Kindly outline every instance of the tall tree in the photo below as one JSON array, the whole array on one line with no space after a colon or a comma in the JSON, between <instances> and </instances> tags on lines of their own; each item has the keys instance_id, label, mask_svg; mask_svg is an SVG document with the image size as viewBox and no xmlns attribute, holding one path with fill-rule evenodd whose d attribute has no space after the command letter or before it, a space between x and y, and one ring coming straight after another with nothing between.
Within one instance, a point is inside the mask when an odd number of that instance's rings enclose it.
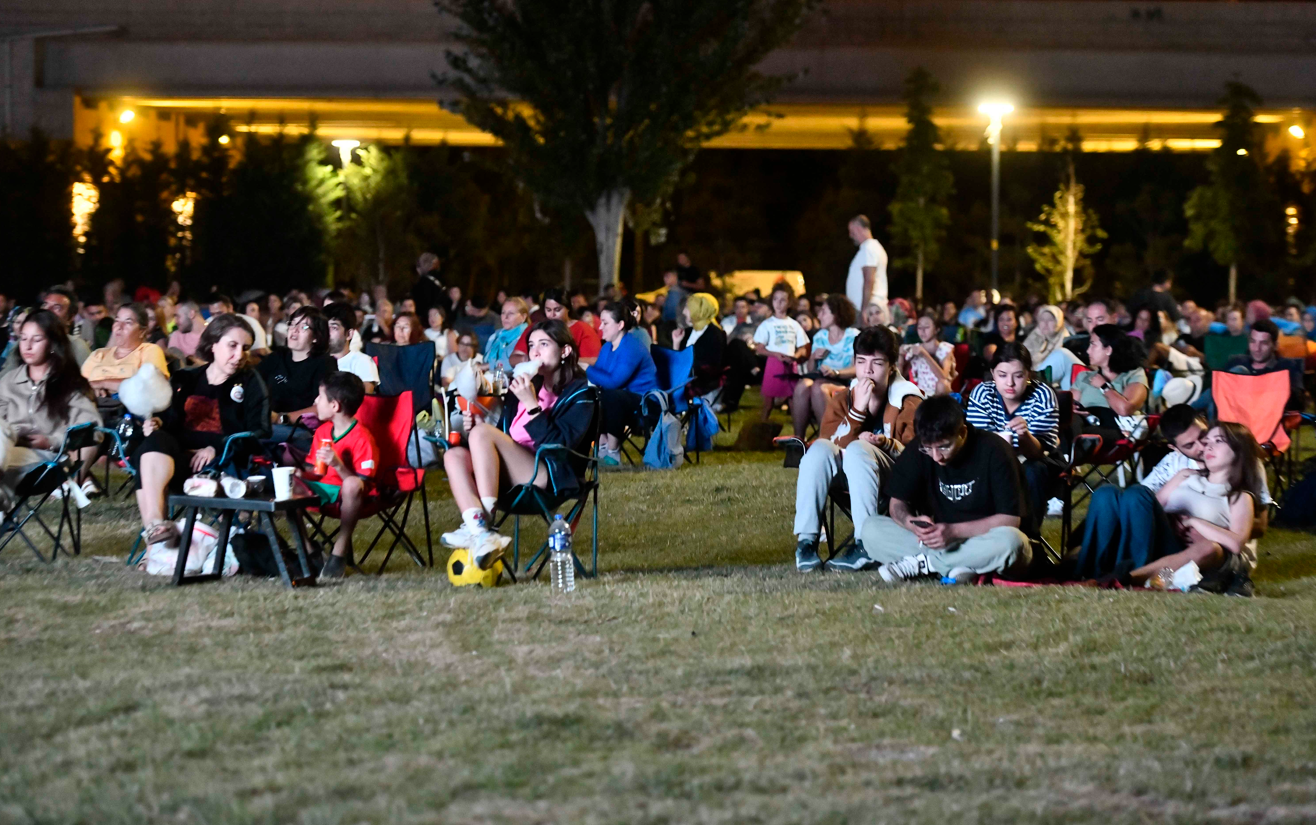
<instances>
[{"instance_id":1,"label":"tall tree","mask_svg":"<svg viewBox=\"0 0 1316 825\"><path fill-rule=\"evenodd\" d=\"M437 7L457 20L453 36L465 49L445 54L451 73L446 79L460 95L460 111L469 122L498 138L508 149L508 160L518 177L539 197L553 205L581 211L594 229L600 285L615 283L619 266L624 215L632 200L651 205L670 193L701 144L733 129L748 110L767 101L785 78L761 75L756 65L796 32L818 0L573 0L549 4L534 0L434 0Z\"/></svg>"},{"instance_id":2,"label":"tall tree","mask_svg":"<svg viewBox=\"0 0 1316 825\"><path fill-rule=\"evenodd\" d=\"M1091 259L1101 248L1100 239L1106 238L1106 233L1100 228L1096 213L1084 205L1084 187L1078 183L1071 158L1060 186L1054 195L1052 205L1044 206L1038 221L1027 224L1029 229L1045 236L1044 243L1030 244L1026 249L1036 269L1047 279L1050 301L1068 300L1090 288L1092 281ZM1083 285L1076 289L1074 283L1076 271L1087 275Z\"/></svg>"},{"instance_id":3,"label":"tall tree","mask_svg":"<svg viewBox=\"0 0 1316 825\"><path fill-rule=\"evenodd\" d=\"M938 93L940 87L928 71L920 67L912 71L905 83L904 98L907 107L906 118L910 126L903 149L896 164L897 186L895 198L889 206L892 217L890 229L893 240L911 254L896 260L897 265L913 265L915 269L915 303L922 304L925 269L934 265L940 254L940 246L949 222L949 211L945 203L954 191L954 185L948 162L939 147L941 140L939 129L931 118L932 111L929 99Z\"/></svg>"},{"instance_id":4,"label":"tall tree","mask_svg":"<svg viewBox=\"0 0 1316 825\"><path fill-rule=\"evenodd\" d=\"M1255 269L1259 277L1278 242L1282 247L1283 214L1263 165L1262 141L1255 119L1255 109L1261 105L1261 98L1253 89L1237 81L1230 81L1220 102L1225 109L1222 118L1216 125L1221 134L1221 145L1213 151L1208 162L1209 183L1199 186L1190 193L1184 207L1189 229L1185 247L1193 251L1206 249L1217 263L1229 268L1228 295L1230 302L1236 301L1239 265Z\"/></svg>"}]
</instances>

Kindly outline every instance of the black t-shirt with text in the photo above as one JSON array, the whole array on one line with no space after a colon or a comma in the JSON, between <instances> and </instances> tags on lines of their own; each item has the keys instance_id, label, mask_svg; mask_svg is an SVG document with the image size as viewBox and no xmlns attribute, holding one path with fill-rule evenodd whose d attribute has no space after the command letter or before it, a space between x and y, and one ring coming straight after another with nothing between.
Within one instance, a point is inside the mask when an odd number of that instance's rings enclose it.
<instances>
[{"instance_id":1,"label":"black t-shirt with text","mask_svg":"<svg viewBox=\"0 0 1316 825\"><path fill-rule=\"evenodd\" d=\"M1013 448L997 435L980 431L969 426L967 441L952 461L943 467L921 452L917 437L906 447L894 465L889 486L889 496L903 501L915 512L928 516L936 523L961 523L1003 514L1023 517L1024 500L1022 496L1018 463Z\"/></svg>"},{"instance_id":2,"label":"black t-shirt with text","mask_svg":"<svg viewBox=\"0 0 1316 825\"><path fill-rule=\"evenodd\" d=\"M337 371L337 361L330 355L310 356L300 362L292 360L292 351L285 347L276 347L260 363L257 368L268 388L270 399L270 409L275 412L287 412L304 409L313 406L321 383L328 374Z\"/></svg>"}]
</instances>

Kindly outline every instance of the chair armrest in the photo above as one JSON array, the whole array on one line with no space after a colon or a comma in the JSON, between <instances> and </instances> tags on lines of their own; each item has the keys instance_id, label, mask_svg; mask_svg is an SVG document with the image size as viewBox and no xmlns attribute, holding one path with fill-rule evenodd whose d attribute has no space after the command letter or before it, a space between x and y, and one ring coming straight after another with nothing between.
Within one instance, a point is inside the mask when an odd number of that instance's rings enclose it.
<instances>
[{"instance_id":1,"label":"chair armrest","mask_svg":"<svg viewBox=\"0 0 1316 825\"><path fill-rule=\"evenodd\" d=\"M230 435L225 438L223 449L221 454L217 461L212 463L211 466L216 468L224 466L229 459L233 444L238 441L250 439L259 442L259 437L256 432L249 431L245 431Z\"/></svg>"},{"instance_id":2,"label":"chair armrest","mask_svg":"<svg viewBox=\"0 0 1316 825\"><path fill-rule=\"evenodd\" d=\"M795 435L788 436L778 436L773 439L774 446L784 446L788 447L796 444L802 449L806 448L807 446L803 439Z\"/></svg>"}]
</instances>

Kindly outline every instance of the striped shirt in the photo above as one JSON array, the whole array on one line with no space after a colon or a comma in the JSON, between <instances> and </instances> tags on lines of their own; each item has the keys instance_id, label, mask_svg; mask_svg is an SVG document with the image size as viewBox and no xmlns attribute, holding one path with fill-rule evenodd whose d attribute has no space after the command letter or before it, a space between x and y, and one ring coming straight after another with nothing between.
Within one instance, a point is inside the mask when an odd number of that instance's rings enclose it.
<instances>
[{"instance_id":1,"label":"striped shirt","mask_svg":"<svg viewBox=\"0 0 1316 825\"><path fill-rule=\"evenodd\" d=\"M1012 414L1008 413L1003 400L994 383L989 381L980 384L971 392L967 412L967 419L977 429L990 432L1008 431L1006 425L1013 417L1021 417L1027 422L1029 430L1045 449L1055 448L1059 443L1059 419L1057 399L1053 390L1043 382L1030 381L1023 403ZM1011 431L1011 445L1018 447L1018 436Z\"/></svg>"}]
</instances>

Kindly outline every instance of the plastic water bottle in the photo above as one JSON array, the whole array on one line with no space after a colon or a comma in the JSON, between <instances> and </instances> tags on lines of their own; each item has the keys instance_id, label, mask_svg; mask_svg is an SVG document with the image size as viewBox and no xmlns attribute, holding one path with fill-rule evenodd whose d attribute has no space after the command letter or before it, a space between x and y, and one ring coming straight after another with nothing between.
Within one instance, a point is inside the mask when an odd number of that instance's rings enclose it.
<instances>
[{"instance_id":1,"label":"plastic water bottle","mask_svg":"<svg viewBox=\"0 0 1316 825\"><path fill-rule=\"evenodd\" d=\"M561 515L556 515L548 533L552 587L556 593L569 593L575 590L575 569L572 550L572 535L570 527Z\"/></svg>"}]
</instances>

